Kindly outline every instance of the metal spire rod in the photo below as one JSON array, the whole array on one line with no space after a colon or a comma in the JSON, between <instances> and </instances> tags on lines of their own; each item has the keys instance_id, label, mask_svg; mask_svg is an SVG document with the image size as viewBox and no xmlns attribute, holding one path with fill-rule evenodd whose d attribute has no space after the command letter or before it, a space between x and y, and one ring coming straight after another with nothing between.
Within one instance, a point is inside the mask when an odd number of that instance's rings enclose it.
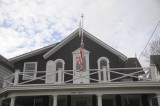
<instances>
[{"instance_id":1,"label":"metal spire rod","mask_svg":"<svg viewBox=\"0 0 160 106\"><path fill-rule=\"evenodd\" d=\"M81 19L82 17L82 37L83 35L83 19L84 15L82 13Z\"/></svg>"}]
</instances>

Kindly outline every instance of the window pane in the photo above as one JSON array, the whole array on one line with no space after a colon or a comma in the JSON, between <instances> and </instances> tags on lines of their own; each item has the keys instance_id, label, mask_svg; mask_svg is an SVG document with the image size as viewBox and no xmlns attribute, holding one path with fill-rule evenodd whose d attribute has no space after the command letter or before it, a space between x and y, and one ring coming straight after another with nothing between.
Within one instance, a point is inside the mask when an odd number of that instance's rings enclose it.
<instances>
[{"instance_id":1,"label":"window pane","mask_svg":"<svg viewBox=\"0 0 160 106\"><path fill-rule=\"evenodd\" d=\"M62 62L57 62L56 65L56 70L58 70L58 69L63 67L63 66Z\"/></svg>"},{"instance_id":2,"label":"window pane","mask_svg":"<svg viewBox=\"0 0 160 106\"><path fill-rule=\"evenodd\" d=\"M102 70L103 66L107 66L107 62L105 60L101 60L100 63L100 67Z\"/></svg>"},{"instance_id":3,"label":"window pane","mask_svg":"<svg viewBox=\"0 0 160 106\"><path fill-rule=\"evenodd\" d=\"M30 79L34 78L35 74L36 76L35 70L36 72L36 63L27 63L25 64L25 68L24 73L25 71L23 78L26 79Z\"/></svg>"},{"instance_id":4,"label":"window pane","mask_svg":"<svg viewBox=\"0 0 160 106\"><path fill-rule=\"evenodd\" d=\"M27 63L26 66L26 70L35 70L35 63Z\"/></svg>"}]
</instances>

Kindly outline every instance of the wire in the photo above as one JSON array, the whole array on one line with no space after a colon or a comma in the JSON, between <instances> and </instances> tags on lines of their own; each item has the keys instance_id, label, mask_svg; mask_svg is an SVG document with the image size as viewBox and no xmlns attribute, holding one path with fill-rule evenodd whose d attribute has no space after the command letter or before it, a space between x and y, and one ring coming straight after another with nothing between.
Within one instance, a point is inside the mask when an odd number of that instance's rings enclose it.
<instances>
[{"instance_id":1,"label":"wire","mask_svg":"<svg viewBox=\"0 0 160 106\"><path fill-rule=\"evenodd\" d=\"M147 43L140 56L138 60L140 60L140 59L142 55L149 43L154 34L160 23L160 19L159 21L152 33Z\"/></svg>"}]
</instances>

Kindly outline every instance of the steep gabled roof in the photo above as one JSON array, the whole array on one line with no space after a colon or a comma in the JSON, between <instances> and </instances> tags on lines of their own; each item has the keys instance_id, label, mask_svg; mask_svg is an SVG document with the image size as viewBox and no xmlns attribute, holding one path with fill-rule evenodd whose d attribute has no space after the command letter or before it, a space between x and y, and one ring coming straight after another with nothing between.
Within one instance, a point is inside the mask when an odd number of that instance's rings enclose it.
<instances>
[{"instance_id":1,"label":"steep gabled roof","mask_svg":"<svg viewBox=\"0 0 160 106\"><path fill-rule=\"evenodd\" d=\"M0 56L0 64L2 64L6 66L11 69L14 69L14 67L6 58L1 55Z\"/></svg>"},{"instance_id":2,"label":"steep gabled roof","mask_svg":"<svg viewBox=\"0 0 160 106\"><path fill-rule=\"evenodd\" d=\"M106 49L113 53L119 57L123 60L126 60L127 58L127 57L118 51L114 49L102 41L97 38L91 34L84 30L84 36L88 37L89 38ZM76 31L75 31L63 40L55 47L53 48L45 54L42 56L46 59L52 55L54 53L64 46L66 44L71 41L71 40L77 36L78 36L79 30L78 28Z\"/></svg>"},{"instance_id":3,"label":"steep gabled roof","mask_svg":"<svg viewBox=\"0 0 160 106\"><path fill-rule=\"evenodd\" d=\"M130 68L137 67L141 67L141 65L138 60L137 58L128 58L125 62L125 68Z\"/></svg>"},{"instance_id":4,"label":"steep gabled roof","mask_svg":"<svg viewBox=\"0 0 160 106\"><path fill-rule=\"evenodd\" d=\"M9 60L12 64L13 63L17 61L19 61L23 59L37 55L44 52L48 52L51 48L55 47L58 43L57 43L50 45L36 50L23 54L9 59L8 62Z\"/></svg>"}]
</instances>

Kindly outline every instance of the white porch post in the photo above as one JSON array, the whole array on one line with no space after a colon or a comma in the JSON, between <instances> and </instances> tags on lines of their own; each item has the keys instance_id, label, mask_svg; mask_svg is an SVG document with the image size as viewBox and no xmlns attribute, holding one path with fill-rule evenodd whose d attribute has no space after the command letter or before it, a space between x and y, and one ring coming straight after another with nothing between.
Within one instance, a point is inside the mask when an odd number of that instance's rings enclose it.
<instances>
[{"instance_id":1,"label":"white porch post","mask_svg":"<svg viewBox=\"0 0 160 106\"><path fill-rule=\"evenodd\" d=\"M57 95L53 95L53 106L57 106Z\"/></svg>"},{"instance_id":2,"label":"white porch post","mask_svg":"<svg viewBox=\"0 0 160 106\"><path fill-rule=\"evenodd\" d=\"M156 64L152 64L150 65L151 71L151 77L152 81L156 81L157 69L155 65Z\"/></svg>"},{"instance_id":3,"label":"white porch post","mask_svg":"<svg viewBox=\"0 0 160 106\"><path fill-rule=\"evenodd\" d=\"M10 106L15 106L15 97L11 97L11 99Z\"/></svg>"},{"instance_id":4,"label":"white porch post","mask_svg":"<svg viewBox=\"0 0 160 106\"><path fill-rule=\"evenodd\" d=\"M103 77L105 84L107 81L106 70L106 66L101 67L103 68Z\"/></svg>"},{"instance_id":5,"label":"white porch post","mask_svg":"<svg viewBox=\"0 0 160 106\"><path fill-rule=\"evenodd\" d=\"M20 70L16 69L15 72L14 85L18 85L19 78L19 74Z\"/></svg>"},{"instance_id":6,"label":"white porch post","mask_svg":"<svg viewBox=\"0 0 160 106\"><path fill-rule=\"evenodd\" d=\"M157 94L157 96L158 106L160 106L160 94Z\"/></svg>"},{"instance_id":7,"label":"white porch post","mask_svg":"<svg viewBox=\"0 0 160 106\"><path fill-rule=\"evenodd\" d=\"M98 102L98 106L102 106L102 94L98 94L97 96Z\"/></svg>"}]
</instances>

